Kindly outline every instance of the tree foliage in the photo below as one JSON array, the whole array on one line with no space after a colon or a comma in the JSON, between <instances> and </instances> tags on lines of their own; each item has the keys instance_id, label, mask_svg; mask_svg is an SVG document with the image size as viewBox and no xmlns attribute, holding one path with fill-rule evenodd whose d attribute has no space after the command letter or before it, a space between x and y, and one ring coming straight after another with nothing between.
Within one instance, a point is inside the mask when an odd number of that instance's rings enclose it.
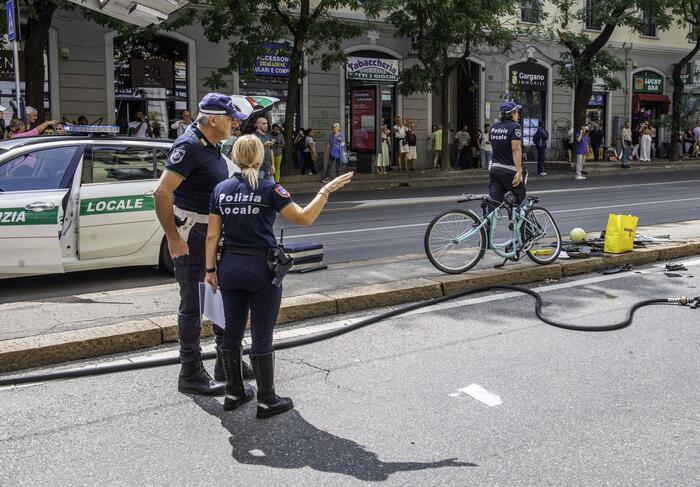
<instances>
[{"instance_id":1,"label":"tree foliage","mask_svg":"<svg viewBox=\"0 0 700 487\"><path fill-rule=\"evenodd\" d=\"M397 0L386 2L375 2L365 1L368 11L378 15L384 8L386 12L386 22L394 27L396 37L412 37L416 58L419 62L403 69L399 82L399 90L406 95L419 92L431 92L442 95L442 117L443 141L448 142L448 100L445 95L451 73L465 61L476 49L489 50L505 53L510 50L517 36L515 19L518 3L511 0ZM447 164L448 150L443 150L443 164Z\"/></svg>"},{"instance_id":2,"label":"tree foliage","mask_svg":"<svg viewBox=\"0 0 700 487\"><path fill-rule=\"evenodd\" d=\"M649 12L654 15L656 28L660 30L668 28L672 22L672 16L667 8L670 0L591 0L589 9L586 2L574 0L550 0L556 11L550 18L553 37L564 49L559 59L554 61L561 76L557 83L574 89L574 126L578 129L585 121L585 114L594 81L599 78L608 90L619 89L621 85L615 74L627 68L625 63L605 48L616 28L623 27L642 33L645 26L643 12ZM600 28L598 32L582 31L586 25Z\"/></svg>"},{"instance_id":3,"label":"tree foliage","mask_svg":"<svg viewBox=\"0 0 700 487\"><path fill-rule=\"evenodd\" d=\"M311 63L318 64L326 71L337 63L345 61L346 57L342 47L344 41L360 36L370 25L360 14L354 20L338 14L340 10L360 11L363 2L358 0L322 0L315 2L308 0L291 0L287 1L273 0L211 0L209 9L202 13L202 23L206 35L212 43L228 42L228 58L223 67L211 73L206 82L210 88L219 89L226 87L225 77L241 69L243 79L251 76L256 57L266 53L263 43L274 41L288 42L290 48L291 70L287 86L287 99L285 115L285 163L289 168L292 158L292 143L296 108L299 97L299 81L303 77L302 64L304 58Z\"/></svg>"}]
</instances>

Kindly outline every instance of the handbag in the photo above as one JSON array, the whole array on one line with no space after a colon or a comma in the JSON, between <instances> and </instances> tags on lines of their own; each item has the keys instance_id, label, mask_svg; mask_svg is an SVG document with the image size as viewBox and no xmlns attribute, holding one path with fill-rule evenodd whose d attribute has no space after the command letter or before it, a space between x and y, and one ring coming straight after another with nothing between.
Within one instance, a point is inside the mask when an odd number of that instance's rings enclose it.
<instances>
[{"instance_id":1,"label":"handbag","mask_svg":"<svg viewBox=\"0 0 700 487\"><path fill-rule=\"evenodd\" d=\"M340 159L340 163L344 168L348 163L348 154L345 148L341 148Z\"/></svg>"},{"instance_id":2,"label":"handbag","mask_svg":"<svg viewBox=\"0 0 700 487\"><path fill-rule=\"evenodd\" d=\"M616 254L633 251L636 230L639 218L635 216L631 215L610 214L608 220L605 235L604 248L604 252Z\"/></svg>"}]
</instances>

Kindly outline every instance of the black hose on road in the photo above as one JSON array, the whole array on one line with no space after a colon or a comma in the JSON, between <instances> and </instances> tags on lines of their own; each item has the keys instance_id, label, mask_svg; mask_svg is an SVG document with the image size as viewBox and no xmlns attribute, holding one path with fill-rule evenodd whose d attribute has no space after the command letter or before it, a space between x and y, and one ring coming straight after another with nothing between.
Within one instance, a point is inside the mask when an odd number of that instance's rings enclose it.
<instances>
[{"instance_id":1,"label":"black hose on road","mask_svg":"<svg viewBox=\"0 0 700 487\"><path fill-rule=\"evenodd\" d=\"M507 285L489 285L465 290L407 306L369 317L341 328L285 341L275 344L274 349L279 350L293 348L314 343L336 337L381 321L389 319L411 311L467 296L494 290L522 292L535 298L535 312L537 317L546 324L566 330L593 332L605 332L623 329L631 325L636 311L645 306L665 304L688 305L692 308L697 308L700 303L700 296L692 298L683 297L677 298L659 298L640 301L631 306L624 320L610 325L584 326L557 322L542 315L543 300L539 293L531 289L519 286ZM177 356L159 359L145 360L137 362L110 364L87 368L32 374L0 379L0 387L5 386L98 375L178 364L180 360ZM216 352L202 353L203 360L216 358ZM243 353L249 355L250 347L245 347Z\"/></svg>"}]
</instances>

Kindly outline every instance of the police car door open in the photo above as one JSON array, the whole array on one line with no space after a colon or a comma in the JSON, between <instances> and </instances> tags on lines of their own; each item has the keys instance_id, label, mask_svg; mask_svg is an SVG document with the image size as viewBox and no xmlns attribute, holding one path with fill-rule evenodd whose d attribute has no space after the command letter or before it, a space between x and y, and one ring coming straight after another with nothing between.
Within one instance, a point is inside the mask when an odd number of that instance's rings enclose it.
<instances>
[{"instance_id":1,"label":"police car door open","mask_svg":"<svg viewBox=\"0 0 700 487\"><path fill-rule=\"evenodd\" d=\"M128 145L110 144L95 145L89 150L84 163L83 178L84 182L80 191L79 236L79 257L81 261L95 259L116 258L132 255L138 252L153 240L160 237L159 226L154 209L153 191L157 183L154 150L146 143L142 144L134 142ZM159 240L155 245L157 249L160 244Z\"/></svg>"},{"instance_id":2,"label":"police car door open","mask_svg":"<svg viewBox=\"0 0 700 487\"><path fill-rule=\"evenodd\" d=\"M0 159L0 276L31 274L56 273L63 272L63 259L60 239L65 221L65 207L81 151L77 146L54 146L45 148L37 146L22 154L16 153L6 159Z\"/></svg>"}]
</instances>

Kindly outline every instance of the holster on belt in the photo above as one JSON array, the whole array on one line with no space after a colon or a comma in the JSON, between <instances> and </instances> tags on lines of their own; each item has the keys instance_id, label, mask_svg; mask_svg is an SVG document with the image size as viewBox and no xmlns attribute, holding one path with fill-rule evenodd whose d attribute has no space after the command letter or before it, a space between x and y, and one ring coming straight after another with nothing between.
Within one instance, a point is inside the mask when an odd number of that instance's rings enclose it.
<instances>
[{"instance_id":1,"label":"holster on belt","mask_svg":"<svg viewBox=\"0 0 700 487\"><path fill-rule=\"evenodd\" d=\"M269 248L267 262L268 266L274 275L272 282L272 285L279 288L281 285L284 278L294 265L294 259L283 250L282 247Z\"/></svg>"}]
</instances>

